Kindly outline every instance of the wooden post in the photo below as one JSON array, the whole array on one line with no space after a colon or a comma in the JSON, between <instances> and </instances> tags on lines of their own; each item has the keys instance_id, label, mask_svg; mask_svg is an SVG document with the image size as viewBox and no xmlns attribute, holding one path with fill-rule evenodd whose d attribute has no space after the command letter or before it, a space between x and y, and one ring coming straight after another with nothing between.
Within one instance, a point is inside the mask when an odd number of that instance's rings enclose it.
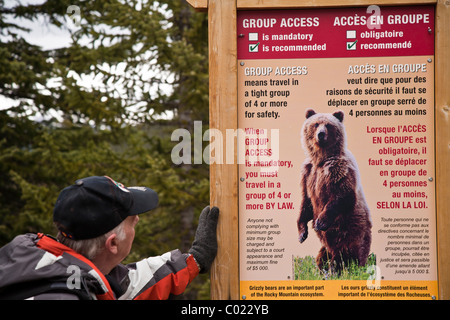
<instances>
[{"instance_id":1,"label":"wooden post","mask_svg":"<svg viewBox=\"0 0 450 320\"><path fill-rule=\"evenodd\" d=\"M208 0L186 0L196 11L203 12L207 10L208 6Z\"/></svg>"},{"instance_id":2,"label":"wooden post","mask_svg":"<svg viewBox=\"0 0 450 320\"><path fill-rule=\"evenodd\" d=\"M236 0L209 0L208 6L209 34L209 66L210 82L209 86L210 112L210 129L219 129L225 139L227 129L236 131L237 127L237 49L236 26ZM211 205L220 207L220 217L218 231L219 250L211 271L211 299L239 299L239 295L238 216L238 168L236 156L236 141L234 150L223 150L222 155L222 165L217 161L210 166L210 179L211 187L210 191ZM226 156L228 152L233 152L234 160L232 164L226 164ZM227 145L228 141L223 146Z\"/></svg>"}]
</instances>

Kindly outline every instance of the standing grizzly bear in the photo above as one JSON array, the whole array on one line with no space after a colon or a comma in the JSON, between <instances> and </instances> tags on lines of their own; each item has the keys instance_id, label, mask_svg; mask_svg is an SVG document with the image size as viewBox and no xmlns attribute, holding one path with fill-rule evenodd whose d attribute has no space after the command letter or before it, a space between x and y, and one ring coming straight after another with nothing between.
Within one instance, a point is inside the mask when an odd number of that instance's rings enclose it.
<instances>
[{"instance_id":1,"label":"standing grizzly bear","mask_svg":"<svg viewBox=\"0 0 450 320\"><path fill-rule=\"evenodd\" d=\"M359 177L357 164L351 153L346 148L345 143L346 139L344 127L342 123L344 116L343 111L337 111L332 114L318 113L308 108L302 131L302 144L308 156L303 165L301 176L301 186L302 190L300 212L297 223L300 243L304 242L308 235L307 221L313 220L313 226L317 233L322 245L316 260L318 266L321 270L328 261L332 269L339 274L344 266L352 260L361 266L366 265L371 243L371 220L369 210L365 200Z\"/></svg>"}]
</instances>

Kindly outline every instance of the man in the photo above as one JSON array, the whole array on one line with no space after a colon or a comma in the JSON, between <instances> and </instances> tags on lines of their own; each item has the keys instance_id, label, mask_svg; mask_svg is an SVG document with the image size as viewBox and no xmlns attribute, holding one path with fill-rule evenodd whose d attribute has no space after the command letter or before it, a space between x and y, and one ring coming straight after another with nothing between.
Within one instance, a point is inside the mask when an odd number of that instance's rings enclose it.
<instances>
[{"instance_id":1,"label":"man","mask_svg":"<svg viewBox=\"0 0 450 320\"><path fill-rule=\"evenodd\" d=\"M57 299L61 300L74 299L80 300L89 299L109 300L126 299L167 299L171 296L183 293L188 284L201 272L207 272L217 253L216 229L219 211L217 207L206 207L201 213L198 228L192 246L187 254L182 254L178 249L156 257L151 257L129 265L120 264L130 252L135 233L134 229L139 219L138 215L156 208L158 203L158 197L155 191L145 187L131 187L127 188L108 177L93 176L77 180L75 184L62 190L54 207L53 220L59 231L57 239L41 234L27 234L18 236L11 242L0 249L0 299Z\"/></svg>"}]
</instances>

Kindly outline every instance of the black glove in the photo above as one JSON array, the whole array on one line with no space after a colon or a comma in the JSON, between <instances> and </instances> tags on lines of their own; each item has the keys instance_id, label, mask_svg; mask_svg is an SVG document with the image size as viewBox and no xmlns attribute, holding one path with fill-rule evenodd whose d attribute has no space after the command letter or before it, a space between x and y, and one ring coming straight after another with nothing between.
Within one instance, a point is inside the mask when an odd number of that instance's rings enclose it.
<instances>
[{"instance_id":1,"label":"black glove","mask_svg":"<svg viewBox=\"0 0 450 320\"><path fill-rule=\"evenodd\" d=\"M219 210L216 206L210 210L209 205L203 209L200 216L195 238L189 251L189 253L193 255L200 267L200 273L207 273L216 256L218 247L216 235L216 230L219 214Z\"/></svg>"}]
</instances>

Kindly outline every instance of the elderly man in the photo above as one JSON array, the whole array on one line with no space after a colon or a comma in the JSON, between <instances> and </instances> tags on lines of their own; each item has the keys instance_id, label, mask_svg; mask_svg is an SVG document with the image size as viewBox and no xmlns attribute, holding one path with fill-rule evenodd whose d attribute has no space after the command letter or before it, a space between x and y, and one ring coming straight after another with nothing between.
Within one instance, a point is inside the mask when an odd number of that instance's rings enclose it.
<instances>
[{"instance_id":1,"label":"elderly man","mask_svg":"<svg viewBox=\"0 0 450 320\"><path fill-rule=\"evenodd\" d=\"M201 272L207 272L217 253L216 229L219 212L218 208L205 208L201 214L195 239L187 255L175 250L156 257L152 257L127 265L120 264L130 252L140 214L156 208L158 203L158 196L152 189L144 187L126 187L108 177L93 176L77 180L74 185L68 187L61 191L54 208L53 220L59 231L57 239L41 234L27 234L18 236L11 242L0 249L0 299L97 299L101 300L134 299L167 299L171 296L183 293L188 284Z\"/></svg>"}]
</instances>

